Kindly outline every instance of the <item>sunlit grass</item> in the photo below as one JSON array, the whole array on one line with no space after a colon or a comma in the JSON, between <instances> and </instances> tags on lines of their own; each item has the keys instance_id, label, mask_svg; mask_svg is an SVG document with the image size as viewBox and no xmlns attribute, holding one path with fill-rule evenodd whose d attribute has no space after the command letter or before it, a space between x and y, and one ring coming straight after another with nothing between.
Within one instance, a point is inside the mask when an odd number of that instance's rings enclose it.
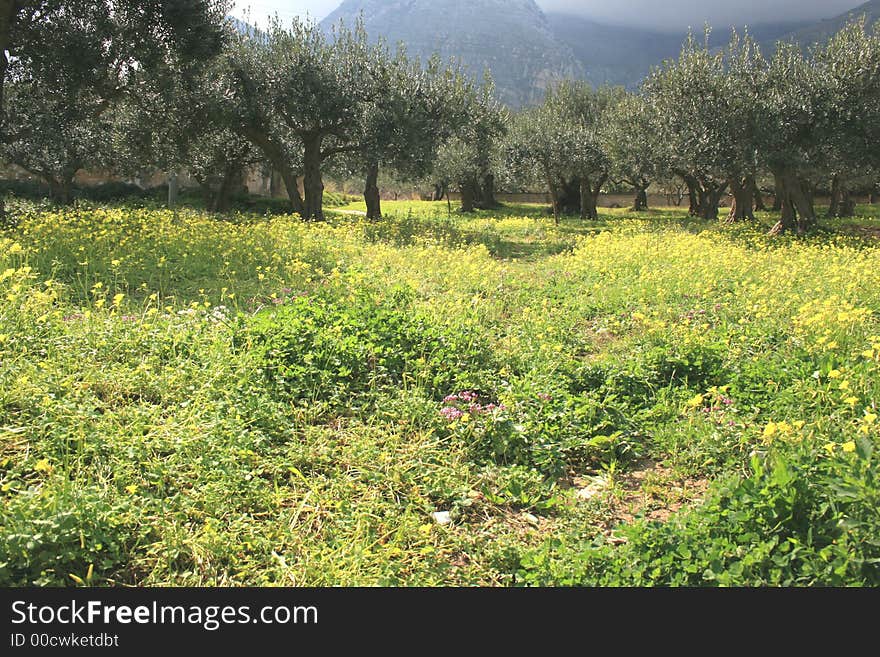
<instances>
[{"instance_id":1,"label":"sunlit grass","mask_svg":"<svg viewBox=\"0 0 880 657\"><path fill-rule=\"evenodd\" d=\"M679 209L603 211L595 223L565 217L558 227L542 206L510 206L496 212L449 216L445 202L384 202L385 218L376 223L345 213L324 224L304 224L295 217L232 216L222 220L194 211L105 208L33 212L0 239L0 583L73 584L91 570L94 584L246 585L511 584L517 571L544 583L570 583L560 571L587 583L616 574L615 566L578 566L586 545L620 523L628 473L662 461L645 504L664 505L656 490L689 490L683 481L724 482L757 477L753 458L780 458L794 469L813 462L877 474L864 451L878 440L877 405L880 390L880 249L869 230L878 224L876 208L859 208L863 219L826 222L824 232L805 238L767 239L768 214L759 226L731 226L689 218ZM858 543L843 566L828 551L841 580L819 573L798 583L872 583L870 567L851 565L874 549ZM837 481L826 471L818 487L849 486L850 506L872 504L877 488ZM446 396L463 390L474 388L480 402L458 418ZM314 332L287 337L282 350L260 346L295 320ZM703 513L698 499L678 493L674 517ZM577 492L583 478L605 482L589 499ZM450 511L452 524L437 524L434 511ZM710 541L691 523L693 541ZM383 330L397 321L401 334Z\"/></svg>"}]
</instances>

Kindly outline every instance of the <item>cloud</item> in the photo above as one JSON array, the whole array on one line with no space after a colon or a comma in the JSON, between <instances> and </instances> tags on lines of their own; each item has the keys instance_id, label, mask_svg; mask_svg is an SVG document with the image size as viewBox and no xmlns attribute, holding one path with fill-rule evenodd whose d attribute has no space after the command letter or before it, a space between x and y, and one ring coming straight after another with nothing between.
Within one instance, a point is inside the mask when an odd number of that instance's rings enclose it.
<instances>
[{"instance_id":1,"label":"cloud","mask_svg":"<svg viewBox=\"0 0 880 657\"><path fill-rule=\"evenodd\" d=\"M716 27L726 27L730 25L755 25L774 22L789 22L806 21L834 17L864 3L864 0L737 0L733 2L725 0L618 0L611 2L605 0L537 0L539 5L546 10L578 14L601 22L651 28L666 31L682 31L690 27L699 27L708 22Z\"/></svg>"},{"instance_id":2,"label":"cloud","mask_svg":"<svg viewBox=\"0 0 880 657\"><path fill-rule=\"evenodd\" d=\"M249 15L256 24L263 24L268 17L277 14L283 21L288 21L295 16L306 19L320 20L330 13L340 4L342 0L235 0L235 5L231 13L236 16L243 18Z\"/></svg>"}]
</instances>

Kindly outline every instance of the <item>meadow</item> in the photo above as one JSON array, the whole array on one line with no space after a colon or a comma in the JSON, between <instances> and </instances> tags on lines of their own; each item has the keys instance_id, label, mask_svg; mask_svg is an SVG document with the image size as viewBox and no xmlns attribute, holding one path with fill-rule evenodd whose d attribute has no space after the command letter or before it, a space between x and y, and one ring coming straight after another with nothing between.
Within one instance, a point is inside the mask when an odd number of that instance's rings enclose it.
<instances>
[{"instance_id":1,"label":"meadow","mask_svg":"<svg viewBox=\"0 0 880 657\"><path fill-rule=\"evenodd\" d=\"M381 222L330 211L327 223L304 223L294 216L211 215L197 211L80 204L76 209L15 205L19 223L0 238L0 585L196 586L841 585L880 585L880 410L880 216L877 206L860 206L858 220L828 222L810 237L765 237L773 219L733 226L688 217L681 210L603 210L598 221L563 220L558 226L537 206L508 206L501 211L449 216L445 203L387 202Z\"/></svg>"}]
</instances>

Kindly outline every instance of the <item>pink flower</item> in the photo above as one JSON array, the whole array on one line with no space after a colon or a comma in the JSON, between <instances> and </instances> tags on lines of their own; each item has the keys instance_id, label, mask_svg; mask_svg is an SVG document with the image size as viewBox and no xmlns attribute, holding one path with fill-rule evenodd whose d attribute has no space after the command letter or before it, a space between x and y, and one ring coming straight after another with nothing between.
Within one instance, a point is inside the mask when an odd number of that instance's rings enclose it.
<instances>
[{"instance_id":1,"label":"pink flower","mask_svg":"<svg viewBox=\"0 0 880 657\"><path fill-rule=\"evenodd\" d=\"M440 410L440 414L445 418L450 421L458 419L463 416L463 412L457 408L451 407L446 407Z\"/></svg>"}]
</instances>

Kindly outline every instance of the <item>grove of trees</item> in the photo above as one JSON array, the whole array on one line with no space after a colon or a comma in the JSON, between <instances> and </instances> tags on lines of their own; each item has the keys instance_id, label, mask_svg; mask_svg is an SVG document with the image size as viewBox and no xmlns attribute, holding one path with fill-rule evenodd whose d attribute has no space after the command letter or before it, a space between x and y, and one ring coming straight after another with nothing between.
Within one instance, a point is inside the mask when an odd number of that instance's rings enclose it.
<instances>
[{"instance_id":1,"label":"grove of trees","mask_svg":"<svg viewBox=\"0 0 880 657\"><path fill-rule=\"evenodd\" d=\"M227 3L215 0L0 0L0 158L44 180L57 203L71 203L73 179L79 170L94 169L128 177L156 171L187 171L203 190L209 210L224 211L250 171L257 168L281 178L292 210L307 220L323 220L324 180L329 176L362 179L368 218L381 217L380 172L431 186L435 200L458 191L463 212L497 206L496 189L546 191L556 220L566 213L596 219L598 196L610 186L631 188L634 211L647 210L649 187L669 180L682 187L693 215L716 220L722 200L731 197L728 221L750 221L763 205L762 189L773 190L780 219L773 231L807 231L818 219L814 199L821 189L831 193L830 215L852 214L854 190L876 191L880 161L880 30L856 20L830 40L807 51L781 42L773 53L764 53L749 35L734 33L727 47L717 50L693 36L685 43L680 56L657 67L635 93L567 80L550 87L542 105L512 112L495 100L491 80L473 81L453 63L412 60L404 50L369 38L361 28L338 28L329 36L309 22L273 23L265 30L246 29L226 18Z\"/></svg>"}]
</instances>

